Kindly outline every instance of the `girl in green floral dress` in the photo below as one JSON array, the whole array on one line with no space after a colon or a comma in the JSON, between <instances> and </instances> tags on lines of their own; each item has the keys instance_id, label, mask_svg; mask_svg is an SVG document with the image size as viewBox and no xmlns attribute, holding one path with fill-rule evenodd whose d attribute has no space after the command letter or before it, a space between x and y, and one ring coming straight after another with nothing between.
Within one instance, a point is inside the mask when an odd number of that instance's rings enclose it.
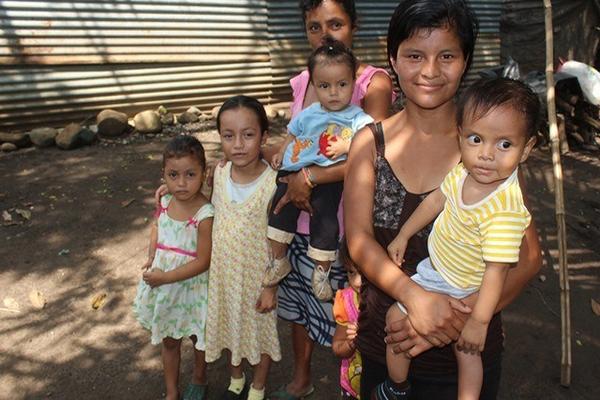
<instances>
[{"instance_id":1,"label":"girl in green floral dress","mask_svg":"<svg viewBox=\"0 0 600 400\"><path fill-rule=\"evenodd\" d=\"M210 264L213 207L201 192L206 166L204 150L199 141L191 136L178 136L168 143L163 155L163 176L170 193L162 198L155 223L152 227L148 258L143 267L143 279L139 284L133 306L135 316L142 326L151 331L151 344L162 344L162 357L164 369L167 399L172 400L179 399L178 379L179 373L181 338L189 336L194 344L195 360L192 381L182 397L187 400L200 400L206 397L205 329L208 287L208 269Z\"/></svg>"}]
</instances>

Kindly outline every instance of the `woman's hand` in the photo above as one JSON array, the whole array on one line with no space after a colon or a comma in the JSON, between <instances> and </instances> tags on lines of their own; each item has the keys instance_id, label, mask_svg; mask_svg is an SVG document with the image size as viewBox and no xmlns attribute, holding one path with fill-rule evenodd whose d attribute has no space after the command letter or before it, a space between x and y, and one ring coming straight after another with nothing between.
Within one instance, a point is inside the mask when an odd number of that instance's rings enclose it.
<instances>
[{"instance_id":1,"label":"woman's hand","mask_svg":"<svg viewBox=\"0 0 600 400\"><path fill-rule=\"evenodd\" d=\"M282 182L287 183L287 190L286 192L275 206L274 213L278 214L281 209L291 201L297 208L307 211L312 215L313 211L310 202L310 197L312 189L309 187L301 171L299 172L293 173L279 179Z\"/></svg>"},{"instance_id":2,"label":"woman's hand","mask_svg":"<svg viewBox=\"0 0 600 400\"><path fill-rule=\"evenodd\" d=\"M258 300L257 301L255 306L256 310L260 313L266 313L271 311L275 309L277 304L277 286L272 287L267 287L263 288Z\"/></svg>"},{"instance_id":3,"label":"woman's hand","mask_svg":"<svg viewBox=\"0 0 600 400\"><path fill-rule=\"evenodd\" d=\"M384 339L387 345L391 345L395 354L405 353L406 357L413 358L435 346L427 340L414 329L409 318L405 314L398 319L387 324L385 328L387 335ZM455 310L456 323L461 331L469 315Z\"/></svg>"},{"instance_id":4,"label":"woman's hand","mask_svg":"<svg viewBox=\"0 0 600 400\"><path fill-rule=\"evenodd\" d=\"M404 353L408 358L412 358L432 348L434 346L417 332L413 327L408 317L404 314L402 317L386 325L385 330L387 334L384 340L386 344L392 346L392 350L394 354Z\"/></svg>"},{"instance_id":5,"label":"woman's hand","mask_svg":"<svg viewBox=\"0 0 600 400\"><path fill-rule=\"evenodd\" d=\"M405 307L407 308L410 321L415 330L434 346L442 347L458 339L463 326L462 321L456 315L455 311L466 313L470 313L471 309L461 301L446 295L430 292L424 290L420 288L418 292L410 296L404 301Z\"/></svg>"},{"instance_id":6,"label":"woman's hand","mask_svg":"<svg viewBox=\"0 0 600 400\"><path fill-rule=\"evenodd\" d=\"M143 278L144 282L153 288L160 286L167 283L165 277L165 272L159 269L153 269L143 273Z\"/></svg>"},{"instance_id":7,"label":"woman's hand","mask_svg":"<svg viewBox=\"0 0 600 400\"><path fill-rule=\"evenodd\" d=\"M169 193L168 189L166 184L161 184L157 190L155 191L154 198L156 207L159 208L161 204L160 201L161 197Z\"/></svg>"}]
</instances>

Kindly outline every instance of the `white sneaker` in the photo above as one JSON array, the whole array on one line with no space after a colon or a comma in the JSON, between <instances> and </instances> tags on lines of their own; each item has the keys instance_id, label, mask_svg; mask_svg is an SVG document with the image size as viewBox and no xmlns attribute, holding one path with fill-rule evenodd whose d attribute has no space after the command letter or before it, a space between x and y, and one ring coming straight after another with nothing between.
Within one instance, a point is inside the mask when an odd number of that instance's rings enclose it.
<instances>
[{"instance_id":1,"label":"white sneaker","mask_svg":"<svg viewBox=\"0 0 600 400\"><path fill-rule=\"evenodd\" d=\"M321 265L316 265L313 271L311 279L311 284L313 292L316 298L321 301L328 301L332 299L333 295L333 290L330 284L328 276L331 268L327 271L324 270Z\"/></svg>"},{"instance_id":2,"label":"white sneaker","mask_svg":"<svg viewBox=\"0 0 600 400\"><path fill-rule=\"evenodd\" d=\"M262 287L268 287L276 285L286 276L290 273L292 269L289 261L287 257L284 257L280 259L275 259L271 260L270 264L265 271L265 275L262 282Z\"/></svg>"}]
</instances>

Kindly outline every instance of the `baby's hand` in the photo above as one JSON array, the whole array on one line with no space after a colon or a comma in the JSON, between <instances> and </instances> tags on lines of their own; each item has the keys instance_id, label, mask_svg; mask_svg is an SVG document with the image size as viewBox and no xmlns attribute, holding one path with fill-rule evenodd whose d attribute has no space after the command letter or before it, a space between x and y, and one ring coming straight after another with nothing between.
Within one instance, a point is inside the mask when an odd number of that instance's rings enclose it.
<instances>
[{"instance_id":1,"label":"baby's hand","mask_svg":"<svg viewBox=\"0 0 600 400\"><path fill-rule=\"evenodd\" d=\"M165 276L165 272L159 269L153 269L143 273L143 278L144 282L153 288L160 286L166 283L164 278Z\"/></svg>"},{"instance_id":2,"label":"baby's hand","mask_svg":"<svg viewBox=\"0 0 600 400\"><path fill-rule=\"evenodd\" d=\"M348 323L346 327L346 334L347 340L354 342L354 341L357 336L357 324L355 323Z\"/></svg>"},{"instance_id":3,"label":"baby's hand","mask_svg":"<svg viewBox=\"0 0 600 400\"><path fill-rule=\"evenodd\" d=\"M147 271L152 265L154 257L149 257L145 263L143 265L141 269L145 271Z\"/></svg>"},{"instance_id":4,"label":"baby's hand","mask_svg":"<svg viewBox=\"0 0 600 400\"><path fill-rule=\"evenodd\" d=\"M407 245L407 240L399 235L388 245L387 250L388 254L394 263L395 263L399 266L403 265L402 264Z\"/></svg>"},{"instance_id":5,"label":"baby's hand","mask_svg":"<svg viewBox=\"0 0 600 400\"><path fill-rule=\"evenodd\" d=\"M350 144L350 140L344 139L341 137L336 137L336 140L328 140L328 145L326 149L326 154L329 158L334 159L346 154L349 152Z\"/></svg>"},{"instance_id":6,"label":"baby's hand","mask_svg":"<svg viewBox=\"0 0 600 400\"><path fill-rule=\"evenodd\" d=\"M477 321L473 318L469 318L466 323L456 344L458 350L468 354L477 354L483 351L488 328L488 324Z\"/></svg>"},{"instance_id":7,"label":"baby's hand","mask_svg":"<svg viewBox=\"0 0 600 400\"><path fill-rule=\"evenodd\" d=\"M274 169L279 169L281 166L283 158L283 153L279 152L275 154L274 154L271 161L271 167Z\"/></svg>"}]
</instances>

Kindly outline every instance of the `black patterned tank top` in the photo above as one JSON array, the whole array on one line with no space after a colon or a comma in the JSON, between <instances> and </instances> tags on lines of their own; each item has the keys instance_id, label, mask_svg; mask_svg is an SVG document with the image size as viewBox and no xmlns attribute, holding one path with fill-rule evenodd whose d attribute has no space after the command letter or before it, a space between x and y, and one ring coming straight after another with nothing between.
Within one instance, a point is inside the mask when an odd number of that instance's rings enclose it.
<instances>
[{"instance_id":1,"label":"black patterned tank top","mask_svg":"<svg viewBox=\"0 0 600 400\"><path fill-rule=\"evenodd\" d=\"M400 228L429 193L415 194L408 192L393 171L385 155L385 141L382 126L380 122L368 125L373 134L376 150L375 173L376 177L373 210L374 239L384 248L394 239ZM384 331L386 310L396 301L372 284L363 276L360 299L359 330L357 340L358 348L362 356L385 366L385 354ZM426 352L415 358L411 364L411 375L438 377L443 376L454 376L456 372L456 362L451 347L447 346L441 349L435 348ZM409 275L414 274L418 263L428 256L427 239L433 224L433 222L409 240L402 269ZM502 348L502 332L499 314L491 320L483 358L484 362L499 355Z\"/></svg>"}]
</instances>

